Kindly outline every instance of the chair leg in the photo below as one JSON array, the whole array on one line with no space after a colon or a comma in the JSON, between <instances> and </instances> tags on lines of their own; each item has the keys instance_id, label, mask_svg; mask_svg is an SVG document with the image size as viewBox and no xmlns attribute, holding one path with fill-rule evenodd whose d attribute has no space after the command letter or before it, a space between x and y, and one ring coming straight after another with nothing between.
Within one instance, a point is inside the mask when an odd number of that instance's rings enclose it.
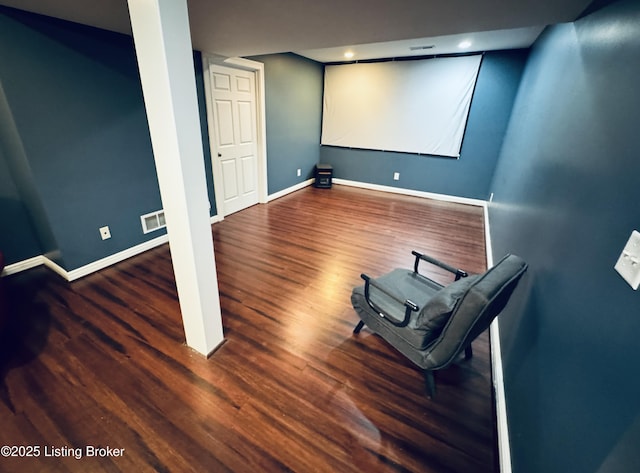
<instances>
[{"instance_id":1,"label":"chair leg","mask_svg":"<svg viewBox=\"0 0 640 473\"><path fill-rule=\"evenodd\" d=\"M435 382L434 375L433 371L428 370L424 370L424 375L427 392L429 398L432 399L435 395Z\"/></svg>"},{"instance_id":2,"label":"chair leg","mask_svg":"<svg viewBox=\"0 0 640 473\"><path fill-rule=\"evenodd\" d=\"M354 334L358 334L364 326L364 323L361 319L356 326L353 331Z\"/></svg>"},{"instance_id":3,"label":"chair leg","mask_svg":"<svg viewBox=\"0 0 640 473\"><path fill-rule=\"evenodd\" d=\"M469 344L465 349L465 359L471 359L473 356L473 352L471 344Z\"/></svg>"}]
</instances>

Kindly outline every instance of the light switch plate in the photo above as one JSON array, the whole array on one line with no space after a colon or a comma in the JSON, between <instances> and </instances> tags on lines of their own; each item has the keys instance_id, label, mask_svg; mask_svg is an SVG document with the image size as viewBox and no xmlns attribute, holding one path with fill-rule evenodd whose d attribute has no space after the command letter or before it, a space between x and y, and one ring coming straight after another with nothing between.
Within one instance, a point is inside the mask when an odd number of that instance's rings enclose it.
<instances>
[{"instance_id":1,"label":"light switch plate","mask_svg":"<svg viewBox=\"0 0 640 473\"><path fill-rule=\"evenodd\" d=\"M615 266L616 271L626 280L634 290L637 290L640 285L640 233L634 229Z\"/></svg>"}]
</instances>

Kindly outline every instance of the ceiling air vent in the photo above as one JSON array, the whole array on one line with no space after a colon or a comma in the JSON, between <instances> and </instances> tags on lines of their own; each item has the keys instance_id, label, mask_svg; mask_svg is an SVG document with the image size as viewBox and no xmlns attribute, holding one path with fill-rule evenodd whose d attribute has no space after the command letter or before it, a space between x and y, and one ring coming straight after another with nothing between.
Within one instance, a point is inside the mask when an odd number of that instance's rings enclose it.
<instances>
[{"instance_id":1,"label":"ceiling air vent","mask_svg":"<svg viewBox=\"0 0 640 473\"><path fill-rule=\"evenodd\" d=\"M412 51L416 51L433 49L436 46L434 45L427 45L423 46L411 46L409 49Z\"/></svg>"},{"instance_id":2,"label":"ceiling air vent","mask_svg":"<svg viewBox=\"0 0 640 473\"><path fill-rule=\"evenodd\" d=\"M145 234L166 227L165 217L163 209L155 212L140 216L144 235Z\"/></svg>"}]
</instances>

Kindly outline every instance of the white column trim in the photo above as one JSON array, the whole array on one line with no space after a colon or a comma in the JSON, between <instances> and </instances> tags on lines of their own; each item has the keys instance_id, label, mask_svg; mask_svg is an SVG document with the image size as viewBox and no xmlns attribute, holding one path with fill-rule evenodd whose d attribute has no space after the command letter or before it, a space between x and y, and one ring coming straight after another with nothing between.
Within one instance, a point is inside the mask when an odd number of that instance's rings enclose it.
<instances>
[{"instance_id":1,"label":"white column trim","mask_svg":"<svg viewBox=\"0 0 640 473\"><path fill-rule=\"evenodd\" d=\"M187 345L202 354L208 355L224 341L209 208L194 68L186 0L128 0L133 35L160 189L166 220L174 271Z\"/></svg>"}]
</instances>

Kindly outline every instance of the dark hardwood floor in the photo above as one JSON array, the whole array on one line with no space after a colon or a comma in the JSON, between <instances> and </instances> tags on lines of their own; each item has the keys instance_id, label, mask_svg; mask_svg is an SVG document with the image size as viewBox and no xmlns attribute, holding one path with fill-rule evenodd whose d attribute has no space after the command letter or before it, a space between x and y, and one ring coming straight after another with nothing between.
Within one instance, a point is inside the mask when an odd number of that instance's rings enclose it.
<instances>
[{"instance_id":1,"label":"dark hardwood floor","mask_svg":"<svg viewBox=\"0 0 640 473\"><path fill-rule=\"evenodd\" d=\"M0 349L0 445L39 446L39 457L0 457L0 471L19 472L169 471L174 472L494 472L498 470L488 340L486 332L474 344L474 356L436 374L437 392L434 400L426 398L422 374L385 342L365 328L358 336L351 333L358 319L350 304L350 290L361 283L360 272L376 276L398 266L412 267L411 250L417 249L474 273L485 270L483 216L480 208L338 186L328 190L309 187L264 205L257 205L212 225L226 341L208 360L185 346L168 244L69 284L43 267L5 278L16 322ZM87 456L87 446L124 450L121 456ZM431 272L432 277L446 282L446 274Z\"/></svg>"}]
</instances>

